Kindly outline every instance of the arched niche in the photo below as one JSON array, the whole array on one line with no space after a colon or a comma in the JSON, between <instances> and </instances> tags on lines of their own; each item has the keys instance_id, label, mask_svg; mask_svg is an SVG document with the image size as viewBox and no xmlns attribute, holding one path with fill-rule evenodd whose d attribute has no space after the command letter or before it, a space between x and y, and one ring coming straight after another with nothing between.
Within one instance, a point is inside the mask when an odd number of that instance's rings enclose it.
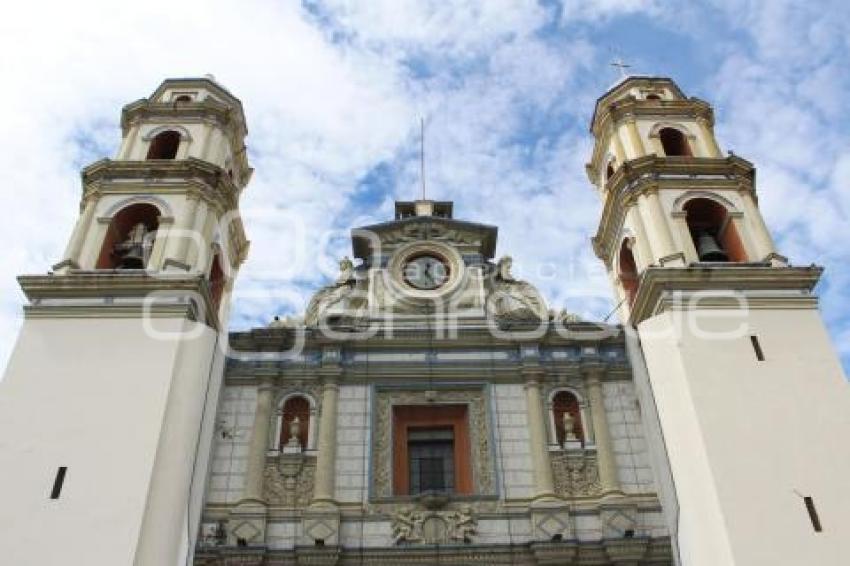
<instances>
[{"instance_id":1,"label":"arched niche","mask_svg":"<svg viewBox=\"0 0 850 566\"><path fill-rule=\"evenodd\" d=\"M153 204L146 202L138 202L133 204L126 205L113 214L110 219L95 266L96 269L145 269L147 265L161 220L161 210Z\"/></svg>"}]
</instances>

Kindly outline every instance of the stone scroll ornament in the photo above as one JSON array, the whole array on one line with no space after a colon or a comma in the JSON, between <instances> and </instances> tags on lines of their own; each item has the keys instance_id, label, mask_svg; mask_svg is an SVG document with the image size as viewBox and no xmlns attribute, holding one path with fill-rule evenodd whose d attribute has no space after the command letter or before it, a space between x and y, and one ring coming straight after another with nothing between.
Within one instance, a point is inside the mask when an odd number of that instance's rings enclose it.
<instances>
[{"instance_id":1,"label":"stone scroll ornament","mask_svg":"<svg viewBox=\"0 0 850 566\"><path fill-rule=\"evenodd\" d=\"M354 290L356 281L354 264L347 256L339 261L339 275L333 284L321 288L312 298L306 310L304 323L309 326L316 326L322 318L332 314L343 316L347 314L347 300Z\"/></svg>"},{"instance_id":2,"label":"stone scroll ornament","mask_svg":"<svg viewBox=\"0 0 850 566\"><path fill-rule=\"evenodd\" d=\"M510 256L504 256L497 263L491 282L492 286L488 302L488 311L493 316L504 319L533 320L541 321L549 319L549 312L542 296L534 286L525 281L516 279L511 272L513 261Z\"/></svg>"}]
</instances>

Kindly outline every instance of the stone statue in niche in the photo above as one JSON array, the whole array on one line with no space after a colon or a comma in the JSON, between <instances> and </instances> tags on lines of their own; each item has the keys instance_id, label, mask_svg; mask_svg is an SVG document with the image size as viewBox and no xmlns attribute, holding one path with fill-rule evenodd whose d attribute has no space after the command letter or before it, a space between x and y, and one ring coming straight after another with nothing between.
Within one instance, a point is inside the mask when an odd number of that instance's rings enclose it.
<instances>
[{"instance_id":1,"label":"stone statue in niche","mask_svg":"<svg viewBox=\"0 0 850 566\"><path fill-rule=\"evenodd\" d=\"M489 312L499 318L506 318L543 321L549 319L548 312L543 298L534 286L525 281L516 279L512 273L513 259L509 256L503 256L497 263L492 279L492 289L489 299Z\"/></svg>"},{"instance_id":2,"label":"stone statue in niche","mask_svg":"<svg viewBox=\"0 0 850 566\"><path fill-rule=\"evenodd\" d=\"M144 223L139 222L132 227L124 241L117 243L114 247L113 253L119 260L117 266L118 269L143 269L147 263L152 245L152 232L148 230Z\"/></svg>"},{"instance_id":3,"label":"stone statue in niche","mask_svg":"<svg viewBox=\"0 0 850 566\"><path fill-rule=\"evenodd\" d=\"M333 284L324 287L315 294L308 305L305 316L305 325L317 325L321 318L331 315L345 316L347 312L347 300L354 290L355 278L353 262L348 257L344 257L339 263L340 273Z\"/></svg>"},{"instance_id":4,"label":"stone statue in niche","mask_svg":"<svg viewBox=\"0 0 850 566\"><path fill-rule=\"evenodd\" d=\"M286 448L295 450L300 452L301 448L301 444L299 439L301 431L301 426L300 419L296 416L290 423L290 437L287 443Z\"/></svg>"},{"instance_id":5,"label":"stone statue in niche","mask_svg":"<svg viewBox=\"0 0 850 566\"><path fill-rule=\"evenodd\" d=\"M563 413L564 444L566 445L568 442L572 442L579 441L575 433L575 420L568 410Z\"/></svg>"}]
</instances>

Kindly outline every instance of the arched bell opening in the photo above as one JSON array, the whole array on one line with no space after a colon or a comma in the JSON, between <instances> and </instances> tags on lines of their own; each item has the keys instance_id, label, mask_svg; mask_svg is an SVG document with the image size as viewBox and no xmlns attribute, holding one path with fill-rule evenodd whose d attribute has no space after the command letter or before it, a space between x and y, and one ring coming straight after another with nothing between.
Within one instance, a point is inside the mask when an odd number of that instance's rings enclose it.
<instances>
[{"instance_id":1,"label":"arched bell opening","mask_svg":"<svg viewBox=\"0 0 850 566\"><path fill-rule=\"evenodd\" d=\"M748 260L741 239L733 222L726 208L718 203L707 198L696 198L689 201L683 206L689 231L700 262L743 262Z\"/></svg>"},{"instance_id":2,"label":"arched bell opening","mask_svg":"<svg viewBox=\"0 0 850 566\"><path fill-rule=\"evenodd\" d=\"M693 155L689 144L685 136L682 132L675 128L666 127L659 130L658 134L665 156L691 156Z\"/></svg>"},{"instance_id":3,"label":"arched bell opening","mask_svg":"<svg viewBox=\"0 0 850 566\"><path fill-rule=\"evenodd\" d=\"M625 293L629 306L633 304L638 288L638 276L636 263L631 249L630 249L628 240L624 240L620 248L618 264L618 274L620 282Z\"/></svg>"},{"instance_id":4,"label":"arched bell opening","mask_svg":"<svg viewBox=\"0 0 850 566\"><path fill-rule=\"evenodd\" d=\"M298 447L303 450L308 448L311 407L309 402L304 396L296 395L287 399L284 403L282 409L282 421L280 441L280 447Z\"/></svg>"},{"instance_id":5,"label":"arched bell opening","mask_svg":"<svg viewBox=\"0 0 850 566\"><path fill-rule=\"evenodd\" d=\"M153 246L159 224L160 211L156 206L145 203L138 203L126 207L115 214L109 224L105 238L96 265L96 269L144 269L147 265Z\"/></svg>"},{"instance_id":6,"label":"arched bell opening","mask_svg":"<svg viewBox=\"0 0 850 566\"><path fill-rule=\"evenodd\" d=\"M208 278L210 292L213 308L217 311L220 305L226 279L224 270L222 266L220 253L216 252L213 258Z\"/></svg>"},{"instance_id":7,"label":"arched bell opening","mask_svg":"<svg viewBox=\"0 0 850 566\"><path fill-rule=\"evenodd\" d=\"M585 438L579 402L575 395L568 391L560 391L552 398L552 414L555 426L556 439L558 446L563 446L569 442L580 442L584 444Z\"/></svg>"},{"instance_id":8,"label":"arched bell opening","mask_svg":"<svg viewBox=\"0 0 850 566\"><path fill-rule=\"evenodd\" d=\"M151 140L146 160L157 159L170 160L175 159L179 148L181 137L179 132L172 130L166 130L158 134Z\"/></svg>"}]
</instances>

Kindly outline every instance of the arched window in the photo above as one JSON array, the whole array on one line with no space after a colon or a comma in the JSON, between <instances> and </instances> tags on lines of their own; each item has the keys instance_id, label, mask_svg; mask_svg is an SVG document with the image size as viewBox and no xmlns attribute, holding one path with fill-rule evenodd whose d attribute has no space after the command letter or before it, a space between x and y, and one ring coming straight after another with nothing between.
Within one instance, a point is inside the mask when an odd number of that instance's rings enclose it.
<instances>
[{"instance_id":1,"label":"arched window","mask_svg":"<svg viewBox=\"0 0 850 566\"><path fill-rule=\"evenodd\" d=\"M300 395L296 395L289 398L284 402L282 410L282 421L280 443L281 448L288 446L292 446L291 442L294 436L302 450L308 448L311 409L309 401L304 397ZM297 420L297 424L292 424Z\"/></svg>"},{"instance_id":2,"label":"arched window","mask_svg":"<svg viewBox=\"0 0 850 566\"><path fill-rule=\"evenodd\" d=\"M608 162L606 169L606 182L612 178L615 173L614 163L616 163L612 160Z\"/></svg>"},{"instance_id":3,"label":"arched window","mask_svg":"<svg viewBox=\"0 0 850 566\"><path fill-rule=\"evenodd\" d=\"M682 207L686 214L686 220L699 260L705 262L742 262L748 260L740 237L725 207L709 198L693 198Z\"/></svg>"},{"instance_id":4,"label":"arched window","mask_svg":"<svg viewBox=\"0 0 850 566\"><path fill-rule=\"evenodd\" d=\"M167 130L158 134L151 140L147 156L147 159L175 159L180 143L180 133L172 130Z\"/></svg>"},{"instance_id":5,"label":"arched window","mask_svg":"<svg viewBox=\"0 0 850 566\"><path fill-rule=\"evenodd\" d=\"M661 96L657 94L651 93L653 94L647 94L645 98L647 100L652 100L656 101L661 100Z\"/></svg>"},{"instance_id":6,"label":"arched window","mask_svg":"<svg viewBox=\"0 0 850 566\"><path fill-rule=\"evenodd\" d=\"M222 267L221 260L221 253L215 252L209 274L209 284L210 292L213 308L217 311L219 307L225 284L225 273Z\"/></svg>"},{"instance_id":7,"label":"arched window","mask_svg":"<svg viewBox=\"0 0 850 566\"><path fill-rule=\"evenodd\" d=\"M658 134L665 154L667 156L691 156L692 154L689 145L685 136L682 132L677 129L667 127L660 130Z\"/></svg>"},{"instance_id":8,"label":"arched window","mask_svg":"<svg viewBox=\"0 0 850 566\"><path fill-rule=\"evenodd\" d=\"M173 100L176 102L182 102L180 103L186 102L190 102L192 101L192 97L188 95L179 95Z\"/></svg>"},{"instance_id":9,"label":"arched window","mask_svg":"<svg viewBox=\"0 0 850 566\"><path fill-rule=\"evenodd\" d=\"M629 246L629 242L626 238L622 243L619 254L618 267L618 275L629 305L633 304L637 292L638 284L638 276L636 263L632 251Z\"/></svg>"},{"instance_id":10,"label":"arched window","mask_svg":"<svg viewBox=\"0 0 850 566\"><path fill-rule=\"evenodd\" d=\"M96 265L96 269L144 269L150 257L159 223L160 210L155 206L145 203L138 203L126 207L115 214L110 222Z\"/></svg>"},{"instance_id":11,"label":"arched window","mask_svg":"<svg viewBox=\"0 0 850 566\"><path fill-rule=\"evenodd\" d=\"M552 410L557 442L559 446L564 446L565 442L572 441L572 442L579 441L584 444L585 438L583 425L581 417L581 411L578 400L574 394L568 391L560 391L552 398Z\"/></svg>"}]
</instances>

